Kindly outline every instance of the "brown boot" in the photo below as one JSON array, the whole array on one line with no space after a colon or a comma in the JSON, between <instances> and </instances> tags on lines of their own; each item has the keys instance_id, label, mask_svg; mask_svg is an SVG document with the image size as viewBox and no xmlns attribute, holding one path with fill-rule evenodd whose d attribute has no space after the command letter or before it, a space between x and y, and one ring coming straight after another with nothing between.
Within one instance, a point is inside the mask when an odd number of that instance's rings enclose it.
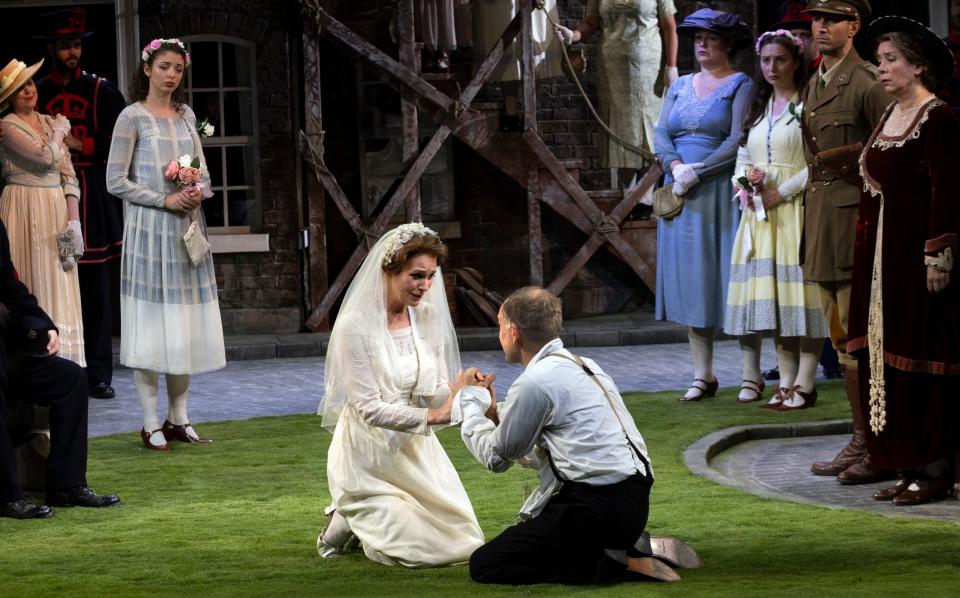
<instances>
[{"instance_id":1,"label":"brown boot","mask_svg":"<svg viewBox=\"0 0 960 598\"><path fill-rule=\"evenodd\" d=\"M836 476L852 466L860 462L866 456L865 431L865 423L860 407L859 377L857 368L847 367L844 377L846 390L852 413L853 427L853 435L847 446L842 449L832 460L813 463L811 467L811 472L816 475L831 476Z\"/></svg>"},{"instance_id":2,"label":"brown boot","mask_svg":"<svg viewBox=\"0 0 960 598\"><path fill-rule=\"evenodd\" d=\"M896 474L895 470L887 469L882 469L875 467L871 464L869 454L867 454L862 460L843 471L837 475L837 479L841 484L848 485L868 484L888 480L895 478Z\"/></svg>"}]
</instances>

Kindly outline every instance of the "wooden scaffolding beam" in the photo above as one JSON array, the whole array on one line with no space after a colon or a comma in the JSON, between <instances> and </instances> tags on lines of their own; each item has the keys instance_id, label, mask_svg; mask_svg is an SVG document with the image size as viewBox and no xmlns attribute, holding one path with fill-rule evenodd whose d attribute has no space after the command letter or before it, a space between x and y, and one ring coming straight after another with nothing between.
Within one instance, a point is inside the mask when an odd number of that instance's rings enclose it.
<instances>
[{"instance_id":1,"label":"wooden scaffolding beam","mask_svg":"<svg viewBox=\"0 0 960 598\"><path fill-rule=\"evenodd\" d=\"M491 135L481 141L472 131L475 122L470 111L472 102L517 36L521 39L524 130L521 143L511 146L525 165L521 182L527 189L530 279L532 284L543 284L541 202L546 203L589 236L587 241L546 288L558 295L600 247L607 246L612 253L628 264L648 287L655 288L654 271L621 235L620 225L639 200L655 183L661 172L654 164L637 187L607 215L600 209L545 144L537 131L536 77L533 48L532 23L536 0L523 0L521 7L459 97L454 99L439 91L417 73L416 58L413 42L412 0L398 0L399 62L388 56L340 23L325 11L317 0L301 0L303 13L315 26L317 32L331 39L376 68L400 90L402 99L404 171L392 194L380 202L383 206L374 222L366 225L323 162L322 133L310 132L310 120L308 116L308 132L298 135L302 158L311 165L316 177L358 238L359 244L307 320L306 325L315 330L324 325L330 310L358 269L373 242L385 231L390 220L403 204L408 221L420 220L418 184L427 166L451 134L457 135L475 150L488 149ZM427 144L419 148L418 108L430 114L440 126ZM541 168L546 170L570 199L561 201L544 193Z\"/></svg>"}]
</instances>

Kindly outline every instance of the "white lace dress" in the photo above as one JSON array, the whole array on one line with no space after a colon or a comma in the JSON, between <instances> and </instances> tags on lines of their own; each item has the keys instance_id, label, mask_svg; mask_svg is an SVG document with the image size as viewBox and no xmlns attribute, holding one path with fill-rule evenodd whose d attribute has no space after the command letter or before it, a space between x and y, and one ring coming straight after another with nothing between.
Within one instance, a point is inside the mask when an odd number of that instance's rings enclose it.
<instances>
[{"instance_id":1,"label":"white lace dress","mask_svg":"<svg viewBox=\"0 0 960 598\"><path fill-rule=\"evenodd\" d=\"M396 350L402 369L390 376L399 392L381 393L376 398L348 404L340 416L328 454L327 473L333 504L361 541L367 557L376 562L413 568L442 566L466 562L473 551L483 544L483 536L470 502L457 473L437 438L426 424L426 410L412 393L422 360L435 359L428 351L419 350L411 327L391 332L394 346L381 349ZM355 371L354 375L372 378L373 372ZM445 378L437 384L446 386ZM376 362L367 364L376 369Z\"/></svg>"}]
</instances>

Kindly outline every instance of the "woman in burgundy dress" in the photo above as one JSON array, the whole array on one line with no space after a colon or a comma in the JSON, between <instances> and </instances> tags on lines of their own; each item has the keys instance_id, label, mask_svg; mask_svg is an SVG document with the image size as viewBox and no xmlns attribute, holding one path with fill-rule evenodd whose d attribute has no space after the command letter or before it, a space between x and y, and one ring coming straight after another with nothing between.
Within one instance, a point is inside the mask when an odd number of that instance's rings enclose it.
<instances>
[{"instance_id":1,"label":"woman in burgundy dress","mask_svg":"<svg viewBox=\"0 0 960 598\"><path fill-rule=\"evenodd\" d=\"M953 57L943 42L927 27L903 17L883 17L870 28L878 41L879 82L897 100L889 107L861 156L861 173L865 179L857 224L848 350L855 351L860 363L862 394L871 398L864 408L871 424L866 438L872 465L901 470L901 478L895 486L875 492L874 498L893 501L895 505L916 505L947 496L951 488L950 464L960 438L960 290L953 267L960 236L960 179L955 171L960 161L960 124L950 108L932 93L953 73Z\"/></svg>"}]
</instances>

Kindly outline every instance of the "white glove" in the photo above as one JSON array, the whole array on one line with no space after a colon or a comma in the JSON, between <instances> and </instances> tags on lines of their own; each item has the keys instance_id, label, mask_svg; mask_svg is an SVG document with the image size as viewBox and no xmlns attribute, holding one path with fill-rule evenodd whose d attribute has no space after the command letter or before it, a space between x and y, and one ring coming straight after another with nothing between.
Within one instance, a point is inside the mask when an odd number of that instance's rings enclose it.
<instances>
[{"instance_id":1,"label":"white glove","mask_svg":"<svg viewBox=\"0 0 960 598\"><path fill-rule=\"evenodd\" d=\"M664 82L668 88L673 85L677 81L679 74L677 66L666 66L664 70Z\"/></svg>"},{"instance_id":2,"label":"white glove","mask_svg":"<svg viewBox=\"0 0 960 598\"><path fill-rule=\"evenodd\" d=\"M72 128L70 123L68 119L61 114L58 114L52 121L51 126L54 132L58 132L65 136L71 132Z\"/></svg>"},{"instance_id":3,"label":"white glove","mask_svg":"<svg viewBox=\"0 0 960 598\"><path fill-rule=\"evenodd\" d=\"M61 114L52 119L51 126L53 133L51 139L51 148L57 155L57 159L61 158L67 149L64 143L64 138L71 132L71 126L68 120Z\"/></svg>"},{"instance_id":4,"label":"white glove","mask_svg":"<svg viewBox=\"0 0 960 598\"><path fill-rule=\"evenodd\" d=\"M77 220L69 220L67 226L66 230L70 235L73 243L72 250L74 256L79 257L83 255L84 251L84 242L80 222Z\"/></svg>"},{"instance_id":5,"label":"white glove","mask_svg":"<svg viewBox=\"0 0 960 598\"><path fill-rule=\"evenodd\" d=\"M573 30L566 27L558 24L554 28L555 33L565 46L570 46L573 42Z\"/></svg>"},{"instance_id":6,"label":"white glove","mask_svg":"<svg viewBox=\"0 0 960 598\"><path fill-rule=\"evenodd\" d=\"M705 165L702 163L686 164L682 163L674 167L672 171L672 175L674 179L674 183L673 190L676 195L682 196L691 188L699 182L699 178L694 169Z\"/></svg>"}]
</instances>

